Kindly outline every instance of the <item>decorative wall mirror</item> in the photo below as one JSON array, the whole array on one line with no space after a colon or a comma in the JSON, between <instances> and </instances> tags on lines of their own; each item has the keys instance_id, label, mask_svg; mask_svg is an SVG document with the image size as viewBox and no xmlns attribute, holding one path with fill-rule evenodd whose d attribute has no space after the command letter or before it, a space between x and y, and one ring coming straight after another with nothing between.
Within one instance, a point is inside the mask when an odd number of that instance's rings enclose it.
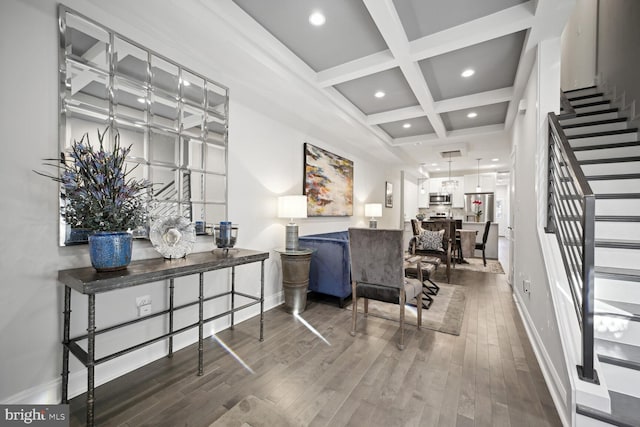
<instances>
[{"instance_id":1,"label":"decorative wall mirror","mask_svg":"<svg viewBox=\"0 0 640 427\"><path fill-rule=\"evenodd\" d=\"M59 109L60 113L59 150L67 152L72 142L88 132L91 140L97 142L97 129L103 130L109 126L120 134L122 146L133 145L128 161L129 168L135 166L135 177L147 179L154 183L152 201L149 206L150 219L170 215L181 215L199 224L196 228L202 234L204 226L227 218L227 158L228 88L202 76L136 43L60 4L59 9L60 46L59 53ZM61 221L60 245L77 244L65 223Z\"/></svg>"}]
</instances>

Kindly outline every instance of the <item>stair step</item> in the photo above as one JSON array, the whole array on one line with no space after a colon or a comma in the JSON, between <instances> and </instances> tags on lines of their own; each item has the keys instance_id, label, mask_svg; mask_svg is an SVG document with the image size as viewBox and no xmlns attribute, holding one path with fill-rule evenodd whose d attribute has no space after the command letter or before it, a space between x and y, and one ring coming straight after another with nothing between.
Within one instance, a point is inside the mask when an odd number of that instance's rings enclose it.
<instances>
[{"instance_id":1,"label":"stair step","mask_svg":"<svg viewBox=\"0 0 640 427\"><path fill-rule=\"evenodd\" d=\"M640 176L634 177L639 174L628 174L626 175L605 176L597 177L591 177L587 178L592 191L596 194L600 193L629 192L635 192L640 186Z\"/></svg>"},{"instance_id":2,"label":"stair step","mask_svg":"<svg viewBox=\"0 0 640 427\"><path fill-rule=\"evenodd\" d=\"M576 404L576 413L607 423L620 427L638 427L638 419L637 408L640 407L640 399L626 394L609 391L611 403L611 414L597 410L581 404Z\"/></svg>"},{"instance_id":3,"label":"stair step","mask_svg":"<svg viewBox=\"0 0 640 427\"><path fill-rule=\"evenodd\" d=\"M605 266L614 268L629 269L633 269L638 266L640 259L640 254L634 245L634 243L629 243L630 246L625 246L624 241L596 241L594 250L595 266ZM640 341L640 334L638 337Z\"/></svg>"},{"instance_id":4,"label":"stair step","mask_svg":"<svg viewBox=\"0 0 640 427\"><path fill-rule=\"evenodd\" d=\"M568 125L562 125L564 132L567 137L590 133L601 133L627 129L628 125L626 118L619 119L603 120L595 122L580 123Z\"/></svg>"},{"instance_id":5,"label":"stair step","mask_svg":"<svg viewBox=\"0 0 640 427\"><path fill-rule=\"evenodd\" d=\"M622 240L631 236L640 236L640 217L616 216L596 216L595 231L595 240Z\"/></svg>"},{"instance_id":6,"label":"stair step","mask_svg":"<svg viewBox=\"0 0 640 427\"><path fill-rule=\"evenodd\" d=\"M595 301L594 315L598 316L607 317L616 317L625 319L636 322L640 322L640 305L624 301L610 300L599 299Z\"/></svg>"},{"instance_id":7,"label":"stair step","mask_svg":"<svg viewBox=\"0 0 640 427\"><path fill-rule=\"evenodd\" d=\"M634 240L595 240L595 247L600 248L609 248L626 249L630 249L635 250L640 249L640 241Z\"/></svg>"},{"instance_id":8,"label":"stair step","mask_svg":"<svg viewBox=\"0 0 640 427\"><path fill-rule=\"evenodd\" d=\"M585 113L575 114L570 114L562 115L558 116L559 121L562 126L575 124L588 123L593 121L608 120L619 118L621 118L617 108L612 108L605 110Z\"/></svg>"},{"instance_id":9,"label":"stair step","mask_svg":"<svg viewBox=\"0 0 640 427\"><path fill-rule=\"evenodd\" d=\"M592 103L582 104L578 106L574 106L574 109L577 114L588 112L600 111L610 109L611 106L609 101L598 101Z\"/></svg>"},{"instance_id":10,"label":"stair step","mask_svg":"<svg viewBox=\"0 0 640 427\"><path fill-rule=\"evenodd\" d=\"M640 217L640 199L634 198L628 199L596 199L596 204L595 209L596 217L600 216L601 217L619 217L616 222L637 222ZM619 214L624 213L624 216Z\"/></svg>"},{"instance_id":11,"label":"stair step","mask_svg":"<svg viewBox=\"0 0 640 427\"><path fill-rule=\"evenodd\" d=\"M583 97L579 97L580 99L576 98L572 99L569 99L570 104L574 109L580 107L581 105L592 104L596 102L603 101L608 101L602 94L594 94L592 95L586 95Z\"/></svg>"},{"instance_id":12,"label":"stair step","mask_svg":"<svg viewBox=\"0 0 640 427\"><path fill-rule=\"evenodd\" d=\"M596 93L599 91L598 90L597 86L593 85L591 86L586 86L588 87L574 89L563 91L565 95L568 98L574 96L587 95L592 93Z\"/></svg>"},{"instance_id":13,"label":"stair step","mask_svg":"<svg viewBox=\"0 0 640 427\"><path fill-rule=\"evenodd\" d=\"M583 173L587 176L614 175L622 174L626 175L635 174L640 170L640 158L635 158L617 159L602 159L607 161L596 163L596 160L591 160L585 163L581 162Z\"/></svg>"},{"instance_id":14,"label":"stair step","mask_svg":"<svg viewBox=\"0 0 640 427\"><path fill-rule=\"evenodd\" d=\"M639 199L640 197L640 193L611 193L607 194L596 194L595 196L597 200L600 199Z\"/></svg>"},{"instance_id":15,"label":"stair step","mask_svg":"<svg viewBox=\"0 0 640 427\"><path fill-rule=\"evenodd\" d=\"M638 133L638 128L630 128L628 129L624 129L602 132L595 132L576 135L567 135L567 138L570 144L573 148L583 147L589 145L599 145L616 143L633 142L637 141Z\"/></svg>"},{"instance_id":16,"label":"stair step","mask_svg":"<svg viewBox=\"0 0 640 427\"><path fill-rule=\"evenodd\" d=\"M602 97L605 95L601 92L596 92L587 94L582 94L576 95L578 94L567 95L567 99L573 104L573 102L577 101L593 99L591 98L595 97Z\"/></svg>"},{"instance_id":17,"label":"stair step","mask_svg":"<svg viewBox=\"0 0 640 427\"><path fill-rule=\"evenodd\" d=\"M640 156L631 156L633 157L617 158L600 158L596 159L582 160L578 161L579 164L584 165L611 163L635 162L640 162Z\"/></svg>"},{"instance_id":18,"label":"stair step","mask_svg":"<svg viewBox=\"0 0 640 427\"><path fill-rule=\"evenodd\" d=\"M587 122L581 123L562 123L561 126L564 130L578 128L583 128L593 126L610 124L621 123L627 123L627 118L620 118L616 117L611 119L593 119ZM592 117L595 115L590 112L588 117Z\"/></svg>"},{"instance_id":19,"label":"stair step","mask_svg":"<svg viewBox=\"0 0 640 427\"><path fill-rule=\"evenodd\" d=\"M632 142L608 144L604 144L581 147L574 147L573 150L578 161L599 159L602 158L616 158L635 157L640 155L640 141L632 141Z\"/></svg>"},{"instance_id":20,"label":"stair step","mask_svg":"<svg viewBox=\"0 0 640 427\"><path fill-rule=\"evenodd\" d=\"M621 180L636 179L640 179L640 173L619 173L621 174L601 175L590 175L584 176L588 181L605 180Z\"/></svg>"},{"instance_id":21,"label":"stair step","mask_svg":"<svg viewBox=\"0 0 640 427\"><path fill-rule=\"evenodd\" d=\"M595 283L594 292L595 298L613 301L633 301L640 302L640 275L640 271L631 269L617 269L609 267L600 267L596 266L595 271Z\"/></svg>"},{"instance_id":22,"label":"stair step","mask_svg":"<svg viewBox=\"0 0 640 427\"><path fill-rule=\"evenodd\" d=\"M640 347L603 340L595 340L594 348L600 361L607 363L625 367L636 370L640 370Z\"/></svg>"},{"instance_id":23,"label":"stair step","mask_svg":"<svg viewBox=\"0 0 640 427\"><path fill-rule=\"evenodd\" d=\"M607 267L599 266L595 266L595 276L598 278L605 278L609 279L629 281L636 282L640 282L640 270L634 269L627 269Z\"/></svg>"}]
</instances>

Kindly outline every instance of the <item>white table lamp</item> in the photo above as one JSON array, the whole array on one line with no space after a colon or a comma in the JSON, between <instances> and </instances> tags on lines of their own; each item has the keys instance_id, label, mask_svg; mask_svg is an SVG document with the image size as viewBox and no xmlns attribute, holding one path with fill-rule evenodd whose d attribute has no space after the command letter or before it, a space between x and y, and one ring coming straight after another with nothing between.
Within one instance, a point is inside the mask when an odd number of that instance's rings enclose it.
<instances>
[{"instance_id":1,"label":"white table lamp","mask_svg":"<svg viewBox=\"0 0 640 427\"><path fill-rule=\"evenodd\" d=\"M378 203L369 203L365 205L365 216L370 217L369 228L377 228L377 221L375 218L382 216L382 204Z\"/></svg>"},{"instance_id":2,"label":"white table lamp","mask_svg":"<svg viewBox=\"0 0 640 427\"><path fill-rule=\"evenodd\" d=\"M290 222L286 227L286 241L285 250L299 250L298 239L298 227L293 220L296 218L307 218L307 195L289 195L287 196L280 196L278 199L278 217L283 218L289 218Z\"/></svg>"}]
</instances>

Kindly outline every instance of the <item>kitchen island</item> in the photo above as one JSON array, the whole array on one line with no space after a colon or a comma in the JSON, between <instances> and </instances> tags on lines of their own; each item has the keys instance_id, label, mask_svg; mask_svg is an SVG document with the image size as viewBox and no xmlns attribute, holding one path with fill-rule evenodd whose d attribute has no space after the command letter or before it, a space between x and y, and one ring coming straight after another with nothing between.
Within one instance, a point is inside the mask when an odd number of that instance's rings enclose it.
<instances>
[{"instance_id":1,"label":"kitchen island","mask_svg":"<svg viewBox=\"0 0 640 427\"><path fill-rule=\"evenodd\" d=\"M485 250L486 258L491 259L498 259L498 223L491 222ZM462 228L464 229L477 231L476 240L477 243L481 243L484 231L485 223L483 222L462 222ZM474 256L477 257L482 257L482 253L480 250L476 250Z\"/></svg>"}]
</instances>

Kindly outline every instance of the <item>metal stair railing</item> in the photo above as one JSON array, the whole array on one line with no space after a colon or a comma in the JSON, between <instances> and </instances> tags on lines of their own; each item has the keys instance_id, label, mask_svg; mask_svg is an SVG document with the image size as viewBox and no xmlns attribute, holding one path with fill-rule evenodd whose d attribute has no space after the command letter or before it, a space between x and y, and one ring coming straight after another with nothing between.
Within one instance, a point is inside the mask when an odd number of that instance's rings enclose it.
<instances>
[{"instance_id":1,"label":"metal stair railing","mask_svg":"<svg viewBox=\"0 0 640 427\"><path fill-rule=\"evenodd\" d=\"M577 367L579 376L582 380L598 383L597 373L594 368L594 269L595 225L595 196L560 125L558 117L552 112L548 114L549 126L548 173L548 198L546 231L556 235L567 275L577 317L582 333L582 366Z\"/></svg>"}]
</instances>

